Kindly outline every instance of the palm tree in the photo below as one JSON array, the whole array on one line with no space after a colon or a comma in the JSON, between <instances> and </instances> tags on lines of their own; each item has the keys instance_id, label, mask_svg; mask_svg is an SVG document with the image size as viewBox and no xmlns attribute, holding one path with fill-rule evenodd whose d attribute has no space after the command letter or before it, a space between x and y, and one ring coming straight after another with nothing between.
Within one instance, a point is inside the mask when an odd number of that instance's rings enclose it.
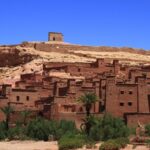
<instances>
[{"instance_id":1,"label":"palm tree","mask_svg":"<svg viewBox=\"0 0 150 150\"><path fill-rule=\"evenodd\" d=\"M23 118L23 123L26 127L27 121L28 116L32 113L31 112L30 110L25 110L21 112L21 114Z\"/></svg>"},{"instance_id":2,"label":"palm tree","mask_svg":"<svg viewBox=\"0 0 150 150\"><path fill-rule=\"evenodd\" d=\"M83 121L85 122L82 124L81 125L81 130L83 126L85 126L85 130L87 134L88 135L89 135L92 124L90 120L91 116L90 112L92 107L92 103L93 104L97 101L97 97L95 93L84 93L84 96L83 94L80 98L79 96L78 102L79 101L84 104L82 105L85 107L86 113L86 117Z\"/></svg>"},{"instance_id":3,"label":"palm tree","mask_svg":"<svg viewBox=\"0 0 150 150\"><path fill-rule=\"evenodd\" d=\"M14 111L12 107L9 105L5 106L4 108L0 108L0 109L5 115L6 130L7 129L9 129L10 116L13 111Z\"/></svg>"},{"instance_id":4,"label":"palm tree","mask_svg":"<svg viewBox=\"0 0 150 150\"><path fill-rule=\"evenodd\" d=\"M79 100L82 104L83 103L84 106L86 110L86 115L87 117L90 116L90 111L92 107L92 103L93 104L97 101L97 97L95 93L89 93L91 92L87 93L86 93L80 97L79 96L78 102Z\"/></svg>"}]
</instances>

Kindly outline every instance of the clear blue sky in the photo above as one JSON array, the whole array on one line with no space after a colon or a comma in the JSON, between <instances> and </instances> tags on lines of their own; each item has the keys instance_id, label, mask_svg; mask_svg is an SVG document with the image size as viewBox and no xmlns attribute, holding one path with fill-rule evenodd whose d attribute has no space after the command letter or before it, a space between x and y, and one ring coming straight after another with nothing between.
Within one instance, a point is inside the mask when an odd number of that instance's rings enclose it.
<instances>
[{"instance_id":1,"label":"clear blue sky","mask_svg":"<svg viewBox=\"0 0 150 150\"><path fill-rule=\"evenodd\" d=\"M0 0L0 44L12 44L19 43L23 41L47 41L47 33L50 31L54 31L63 32L66 42L81 44L85 45L116 46L125 46L139 48L150 49L150 0Z\"/></svg>"}]
</instances>

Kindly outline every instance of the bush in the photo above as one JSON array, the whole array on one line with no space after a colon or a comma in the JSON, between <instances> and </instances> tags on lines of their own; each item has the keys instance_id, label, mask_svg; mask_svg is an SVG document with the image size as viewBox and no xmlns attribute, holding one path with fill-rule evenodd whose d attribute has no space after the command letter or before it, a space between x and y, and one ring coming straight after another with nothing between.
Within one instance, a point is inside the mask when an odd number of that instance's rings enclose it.
<instances>
[{"instance_id":1,"label":"bush","mask_svg":"<svg viewBox=\"0 0 150 150\"><path fill-rule=\"evenodd\" d=\"M104 140L117 138L122 137L127 137L129 134L129 130L122 120L120 118L116 118L109 115L105 115L102 121L103 134L103 138Z\"/></svg>"},{"instance_id":2,"label":"bush","mask_svg":"<svg viewBox=\"0 0 150 150\"><path fill-rule=\"evenodd\" d=\"M105 142L100 146L99 150L119 150L121 148L125 148L128 143L129 143L129 139L128 138L120 137L122 138L112 139L114 140L109 140Z\"/></svg>"},{"instance_id":3,"label":"bush","mask_svg":"<svg viewBox=\"0 0 150 150\"><path fill-rule=\"evenodd\" d=\"M45 120L41 118L37 118L31 121L30 122L27 127L27 131L26 132L27 136L36 140L42 140L47 141L48 139L49 134L48 129L49 129L48 126L48 121Z\"/></svg>"},{"instance_id":4,"label":"bush","mask_svg":"<svg viewBox=\"0 0 150 150\"><path fill-rule=\"evenodd\" d=\"M65 150L74 149L81 148L85 143L85 141L82 135L73 135L71 132L69 135L69 133L65 135L59 140L58 144L59 146L59 150Z\"/></svg>"},{"instance_id":5,"label":"bush","mask_svg":"<svg viewBox=\"0 0 150 150\"><path fill-rule=\"evenodd\" d=\"M7 132L5 122L0 122L0 140L2 140L6 138L7 136Z\"/></svg>"},{"instance_id":6,"label":"bush","mask_svg":"<svg viewBox=\"0 0 150 150\"><path fill-rule=\"evenodd\" d=\"M21 126L17 126L13 128L11 128L9 129L7 135L8 139L11 140L26 140L30 139L30 138L26 136L26 128Z\"/></svg>"},{"instance_id":7,"label":"bush","mask_svg":"<svg viewBox=\"0 0 150 150\"><path fill-rule=\"evenodd\" d=\"M107 141L102 144L101 145L99 149L100 150L119 150L121 148L119 144L114 140L109 140Z\"/></svg>"},{"instance_id":8,"label":"bush","mask_svg":"<svg viewBox=\"0 0 150 150\"><path fill-rule=\"evenodd\" d=\"M129 134L129 130L128 128L120 118L116 118L111 116L112 115L106 115L101 119L99 119L97 123L95 124L97 125L93 125L90 132L90 137L95 140L97 141L102 140L106 140L113 139L121 137L127 137Z\"/></svg>"},{"instance_id":9,"label":"bush","mask_svg":"<svg viewBox=\"0 0 150 150\"><path fill-rule=\"evenodd\" d=\"M100 132L100 127L96 125L92 127L90 131L90 135L89 135L91 139L95 140L93 141L98 141L102 139L102 134Z\"/></svg>"},{"instance_id":10,"label":"bush","mask_svg":"<svg viewBox=\"0 0 150 150\"><path fill-rule=\"evenodd\" d=\"M54 121L54 120L52 121L48 121L48 128L47 132L54 137L55 140L59 140L62 136L68 133L72 133L74 134L78 133L78 131L74 122L70 121L62 120L58 122L59 121Z\"/></svg>"},{"instance_id":11,"label":"bush","mask_svg":"<svg viewBox=\"0 0 150 150\"><path fill-rule=\"evenodd\" d=\"M38 118L32 120L26 125L28 126L24 126L19 122L16 123L16 127L10 128L8 129L10 130L6 130L6 126L5 122L1 122L0 125L0 140L7 138L11 140L24 140L28 139L41 140L47 141L50 137L53 140L58 140L64 135L68 133L77 134L78 132L78 130L77 130L74 122L70 121L66 121L64 120L60 121L56 121L52 120L52 121L47 120L38 117Z\"/></svg>"},{"instance_id":12,"label":"bush","mask_svg":"<svg viewBox=\"0 0 150 150\"><path fill-rule=\"evenodd\" d=\"M146 132L148 135L149 137L150 135L150 124L148 124L145 126Z\"/></svg>"},{"instance_id":13,"label":"bush","mask_svg":"<svg viewBox=\"0 0 150 150\"><path fill-rule=\"evenodd\" d=\"M62 120L58 123L60 124L58 125L55 133L57 134L54 135L57 140L58 140L64 135L68 133L77 134L78 132L78 131L74 122L70 121Z\"/></svg>"},{"instance_id":14,"label":"bush","mask_svg":"<svg viewBox=\"0 0 150 150\"><path fill-rule=\"evenodd\" d=\"M67 121L63 120L59 122L55 121L49 121L41 118L37 118L29 122L29 124L27 126L27 136L36 140L42 140L47 141L50 135L51 136L56 140L59 140L61 137L69 132L70 133L74 133L74 134L78 132L76 128L75 123L71 121Z\"/></svg>"},{"instance_id":15,"label":"bush","mask_svg":"<svg viewBox=\"0 0 150 150\"><path fill-rule=\"evenodd\" d=\"M122 137L120 138L115 139L115 140L120 146L122 148L126 147L127 144L129 144L129 139L127 138Z\"/></svg>"}]
</instances>

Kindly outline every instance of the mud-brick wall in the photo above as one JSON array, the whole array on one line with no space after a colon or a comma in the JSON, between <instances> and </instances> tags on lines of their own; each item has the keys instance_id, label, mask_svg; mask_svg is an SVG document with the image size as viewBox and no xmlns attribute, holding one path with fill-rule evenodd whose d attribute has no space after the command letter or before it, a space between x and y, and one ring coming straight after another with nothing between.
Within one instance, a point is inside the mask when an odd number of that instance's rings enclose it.
<instances>
[{"instance_id":1,"label":"mud-brick wall","mask_svg":"<svg viewBox=\"0 0 150 150\"><path fill-rule=\"evenodd\" d=\"M128 114L126 115L126 119L128 126L134 126L138 125L138 121L139 122L142 124L146 124L150 123L150 113L146 113L144 114Z\"/></svg>"}]
</instances>

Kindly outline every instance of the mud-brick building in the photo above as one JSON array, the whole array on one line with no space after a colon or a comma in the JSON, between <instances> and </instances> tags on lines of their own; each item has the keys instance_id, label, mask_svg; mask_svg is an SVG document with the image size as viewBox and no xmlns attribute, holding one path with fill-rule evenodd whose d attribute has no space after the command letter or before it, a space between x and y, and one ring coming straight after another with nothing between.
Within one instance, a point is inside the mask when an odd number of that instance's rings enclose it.
<instances>
[{"instance_id":1,"label":"mud-brick building","mask_svg":"<svg viewBox=\"0 0 150 150\"><path fill-rule=\"evenodd\" d=\"M50 103L52 100L49 93L49 89L46 89L42 88L41 79L40 81L39 76L43 77L42 76L38 74L37 75L33 74L34 75L28 74L24 75L21 75L21 80L18 82L16 82L16 87L14 88L13 89L11 85L1 85L0 96L0 108L10 105L13 108L14 112L12 115L12 120L16 120L20 117L21 117L19 112L26 110L32 111L31 112L35 115L44 115L50 119L50 115L46 115L50 113L50 108L48 111L47 107L51 108L50 107ZM0 119L1 121L4 119L4 115L1 111L0 113ZM36 80L37 78L38 76L38 80Z\"/></svg>"},{"instance_id":2,"label":"mud-brick building","mask_svg":"<svg viewBox=\"0 0 150 150\"><path fill-rule=\"evenodd\" d=\"M12 88L11 85L0 85L0 107L10 104L14 109L17 112L27 109L31 111L36 115L41 115L49 119L58 119L56 120L66 119L73 120L79 125L81 121L85 114L85 109L83 105L76 101L80 96L87 92L94 92L97 96L98 100L92 107L91 111L94 115L101 116L105 113L109 113L113 115L118 117L122 117L127 124L131 125L135 124L139 121L142 123L148 123L150 119L150 66L124 66L120 64L118 60L108 61L102 59L98 59L92 63L45 63L43 66L43 74L22 74L20 81L17 81L15 88ZM0 119L2 120L4 116L0 112Z\"/></svg>"},{"instance_id":3,"label":"mud-brick building","mask_svg":"<svg viewBox=\"0 0 150 150\"><path fill-rule=\"evenodd\" d=\"M97 115L101 115L105 113L109 113L116 116L121 117L129 124L135 124L139 121L144 123L149 122L150 115L149 88L149 71L150 73L149 67L131 66L133 67L127 66L123 66L119 64L118 60L114 60L113 63L106 63L104 59L99 59L94 63L85 64L57 63L52 63L43 65L44 72L44 76L51 77L55 75L61 80L56 80L56 85L54 97L55 106L57 109L57 114L55 114L54 118L63 118L68 119L69 115L73 118L78 120L84 113L84 107L81 105L76 103L76 99L85 92L95 92L99 100L95 105L93 105L92 113ZM59 71L60 74L65 73L67 74L66 81L64 81L65 75L64 77L60 76L59 78L57 75ZM70 76L75 78L69 81ZM81 77L78 81L75 77Z\"/></svg>"},{"instance_id":4,"label":"mud-brick building","mask_svg":"<svg viewBox=\"0 0 150 150\"><path fill-rule=\"evenodd\" d=\"M118 83L116 82L114 77L112 77L107 80L106 89L106 109L105 111L110 113L111 114L115 115L113 116L118 116L124 118L127 123L130 124L135 124L139 121L144 123L148 123L150 118L150 86L147 82L149 79L144 76L137 76L135 79L135 83L132 82L134 81L123 83Z\"/></svg>"}]
</instances>

